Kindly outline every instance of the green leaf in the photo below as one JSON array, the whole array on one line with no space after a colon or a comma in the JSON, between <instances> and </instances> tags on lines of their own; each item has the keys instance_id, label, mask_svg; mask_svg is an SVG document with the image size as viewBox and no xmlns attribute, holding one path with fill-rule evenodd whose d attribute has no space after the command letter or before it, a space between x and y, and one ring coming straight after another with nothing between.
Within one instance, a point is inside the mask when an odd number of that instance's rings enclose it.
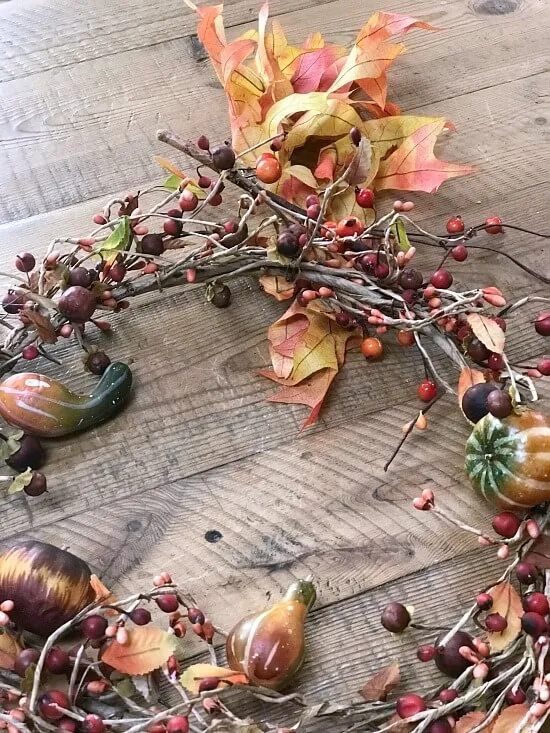
<instances>
[{"instance_id":1,"label":"green leaf","mask_svg":"<svg viewBox=\"0 0 550 733\"><path fill-rule=\"evenodd\" d=\"M181 183L183 179L176 175L171 175L162 183L163 187L170 191L175 191L179 188ZM200 199L204 199L206 196L206 191L194 183L190 181L187 184L185 188L190 191L194 193Z\"/></svg>"},{"instance_id":2,"label":"green leaf","mask_svg":"<svg viewBox=\"0 0 550 733\"><path fill-rule=\"evenodd\" d=\"M400 250L404 251L404 252L408 251L411 247L406 230L405 225L402 220L398 219L391 227L391 231L395 238L399 246Z\"/></svg>"},{"instance_id":3,"label":"green leaf","mask_svg":"<svg viewBox=\"0 0 550 733\"><path fill-rule=\"evenodd\" d=\"M115 684L115 687L118 693L123 697L129 699L133 698L137 691L133 682L130 677L125 677Z\"/></svg>"},{"instance_id":4,"label":"green leaf","mask_svg":"<svg viewBox=\"0 0 550 733\"><path fill-rule=\"evenodd\" d=\"M126 251L130 245L131 237L130 220L128 216L123 216L120 222L105 241L98 244L94 250L95 253L101 254L107 252L122 251Z\"/></svg>"},{"instance_id":5,"label":"green leaf","mask_svg":"<svg viewBox=\"0 0 550 733\"><path fill-rule=\"evenodd\" d=\"M9 436L7 440L0 441L0 459L5 460L14 454L19 450L20 446L20 440L25 433L22 431L17 431L17 432Z\"/></svg>"},{"instance_id":6,"label":"green leaf","mask_svg":"<svg viewBox=\"0 0 550 733\"><path fill-rule=\"evenodd\" d=\"M34 683L34 679L36 668L36 664L32 663L26 669L24 678L19 684L20 689L22 693L26 695L30 695L33 689Z\"/></svg>"},{"instance_id":7,"label":"green leaf","mask_svg":"<svg viewBox=\"0 0 550 733\"><path fill-rule=\"evenodd\" d=\"M25 472L19 474L14 478L12 482L8 488L8 494L12 494L17 493L21 491L27 486L28 486L32 479L32 471L29 467Z\"/></svg>"}]
</instances>

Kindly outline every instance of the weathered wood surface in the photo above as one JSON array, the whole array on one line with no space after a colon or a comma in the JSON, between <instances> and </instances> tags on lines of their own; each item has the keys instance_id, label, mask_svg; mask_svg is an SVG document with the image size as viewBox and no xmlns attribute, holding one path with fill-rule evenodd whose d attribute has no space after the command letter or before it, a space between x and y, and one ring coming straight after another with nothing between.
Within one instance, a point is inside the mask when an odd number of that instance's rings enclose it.
<instances>
[{"instance_id":1,"label":"weathered wood surface","mask_svg":"<svg viewBox=\"0 0 550 733\"><path fill-rule=\"evenodd\" d=\"M435 487L440 504L456 517L485 526L491 511L473 496L462 474L463 444L469 430L449 398L432 410L431 429L409 441L389 473L382 471L385 460L418 406L414 390L424 371L413 353L389 344L385 360L367 366L359 354L351 354L315 430L297 436L305 409L264 403L274 387L253 372L267 363L266 328L285 307L261 296L252 280L236 285L234 306L224 312L207 307L199 288L142 297L113 321L116 330L107 348L112 357L134 360L137 390L128 410L104 428L52 444L48 470L50 493L32 501L23 496L4 497L0 523L2 542L27 535L69 545L119 591L147 583L158 568L170 569L222 627L279 594L292 579L312 573L319 586L319 604L309 623L311 651L298 688L312 698L350 696L378 665L397 655L405 664L406 683L415 686L432 672L431 664L409 670L418 636L392 640L378 625L379 608L388 600L405 599L436 624L450 620L478 588L497 575L497 562L491 554L480 555L473 539L431 515L414 513L409 500L425 486ZM160 3L92 0L68 6L59 0L11 0L0 5L0 222L1 269L10 269L14 253L25 247L40 253L54 236L87 233L91 216L109 195L150 181L159 174L151 158L160 148L153 135L158 127L172 126L189 137L204 131L217 140L226 136L225 100L193 37L196 18L177 0ZM545 37L550 11L544 0L459 0L445 5L428 0L361 5L337 0L314 12L310 0L277 0L271 6L296 41L314 26L334 41L349 42L370 11L381 7L422 17L444 30L435 34L414 33L406 40L410 51L397 61L391 75L390 96L407 110L448 116L459 128L441 147L445 158L477 164L478 174L445 184L437 196L415 195L420 219L435 231L455 212L476 224L489 213L502 212L508 220L550 232L548 130L550 117L548 48ZM463 282L494 283L515 296L549 292L498 254L480 253L454 271ZM550 274L547 244L522 234L508 233L504 238L478 238ZM549 350L530 324L509 330L510 356L517 361ZM64 367L43 363L40 367L83 388L94 380L83 374L72 342L59 345ZM226 5L228 23L236 34L255 18L255 5L237 0ZM434 249L422 256L426 267L437 265L439 254ZM204 535L215 528L223 537L209 544ZM186 640L189 655L198 647Z\"/></svg>"}]
</instances>

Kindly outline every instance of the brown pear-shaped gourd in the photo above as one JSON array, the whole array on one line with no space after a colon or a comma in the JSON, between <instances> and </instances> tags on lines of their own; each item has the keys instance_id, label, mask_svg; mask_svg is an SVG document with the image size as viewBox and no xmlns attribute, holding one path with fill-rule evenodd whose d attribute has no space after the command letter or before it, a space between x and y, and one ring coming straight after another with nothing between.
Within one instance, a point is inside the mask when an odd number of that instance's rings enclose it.
<instances>
[{"instance_id":1,"label":"brown pear-shaped gourd","mask_svg":"<svg viewBox=\"0 0 550 733\"><path fill-rule=\"evenodd\" d=\"M284 688L302 665L305 654L305 618L316 597L315 587L309 580L298 580L290 586L283 599L267 610L249 615L238 622L229 633L226 643L226 653L229 667L246 675L252 683L278 690Z\"/></svg>"}]
</instances>

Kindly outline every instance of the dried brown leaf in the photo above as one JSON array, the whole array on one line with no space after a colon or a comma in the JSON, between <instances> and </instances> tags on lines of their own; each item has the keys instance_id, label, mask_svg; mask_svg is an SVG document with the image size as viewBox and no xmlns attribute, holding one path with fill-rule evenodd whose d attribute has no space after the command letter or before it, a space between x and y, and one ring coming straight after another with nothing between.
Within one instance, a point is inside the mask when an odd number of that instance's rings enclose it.
<instances>
[{"instance_id":1,"label":"dried brown leaf","mask_svg":"<svg viewBox=\"0 0 550 733\"><path fill-rule=\"evenodd\" d=\"M527 733L531 728L531 723L526 723L520 726L521 722L528 710L528 706L523 703L518 705L513 705L503 710L496 720L491 733Z\"/></svg>"},{"instance_id":2,"label":"dried brown leaf","mask_svg":"<svg viewBox=\"0 0 550 733\"><path fill-rule=\"evenodd\" d=\"M501 327L491 319L478 313L472 313L467 316L467 320L475 336L491 351L499 354L503 353L505 341L505 336Z\"/></svg>"},{"instance_id":3,"label":"dried brown leaf","mask_svg":"<svg viewBox=\"0 0 550 733\"><path fill-rule=\"evenodd\" d=\"M153 626L135 627L128 631L128 643L121 645L116 640L111 642L102 655L102 660L121 673L132 675L139 675L148 673L164 664L170 655L176 651L178 645L177 638L160 629Z\"/></svg>"},{"instance_id":4,"label":"dried brown leaf","mask_svg":"<svg viewBox=\"0 0 550 733\"><path fill-rule=\"evenodd\" d=\"M52 344L57 341L55 330L49 318L31 309L25 309L20 312L20 320L25 325L35 329L37 332L39 337L43 343Z\"/></svg>"},{"instance_id":5,"label":"dried brown leaf","mask_svg":"<svg viewBox=\"0 0 550 733\"><path fill-rule=\"evenodd\" d=\"M502 581L495 586L489 591L493 598L493 604L491 608L491 613L498 613L506 619L508 624L506 628L503 632L487 632L488 641L492 652L501 651L517 638L521 630L521 618L523 614L523 609L521 599L518 593L512 585L507 581Z\"/></svg>"},{"instance_id":6,"label":"dried brown leaf","mask_svg":"<svg viewBox=\"0 0 550 733\"><path fill-rule=\"evenodd\" d=\"M291 299L294 295L294 284L289 281L286 278L279 276L264 275L259 278L259 282L263 289L267 294L271 295L277 300L281 301Z\"/></svg>"},{"instance_id":7,"label":"dried brown leaf","mask_svg":"<svg viewBox=\"0 0 550 733\"><path fill-rule=\"evenodd\" d=\"M483 722L486 717L486 713L479 711L473 711L459 718L454 729L454 733L468 733L481 723ZM490 723L487 727L483 729L484 733L492 733L493 731L494 723Z\"/></svg>"},{"instance_id":8,"label":"dried brown leaf","mask_svg":"<svg viewBox=\"0 0 550 733\"><path fill-rule=\"evenodd\" d=\"M21 650L21 647L14 636L5 630L0 631L0 669L13 670L15 662L15 659Z\"/></svg>"},{"instance_id":9,"label":"dried brown leaf","mask_svg":"<svg viewBox=\"0 0 550 733\"><path fill-rule=\"evenodd\" d=\"M400 669L398 663L395 662L383 668L377 672L364 684L359 693L366 701L381 701L385 700L389 692L398 686L400 682Z\"/></svg>"}]
</instances>

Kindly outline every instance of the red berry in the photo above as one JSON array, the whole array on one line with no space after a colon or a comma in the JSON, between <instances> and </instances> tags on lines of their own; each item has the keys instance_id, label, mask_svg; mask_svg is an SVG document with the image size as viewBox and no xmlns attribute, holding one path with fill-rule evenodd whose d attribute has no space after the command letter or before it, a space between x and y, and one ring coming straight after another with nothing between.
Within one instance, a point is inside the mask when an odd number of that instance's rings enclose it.
<instances>
[{"instance_id":1,"label":"red berry","mask_svg":"<svg viewBox=\"0 0 550 733\"><path fill-rule=\"evenodd\" d=\"M280 151L283 145L281 138L276 138L270 142L270 148L273 152L277 152Z\"/></svg>"},{"instance_id":2,"label":"red berry","mask_svg":"<svg viewBox=\"0 0 550 733\"><path fill-rule=\"evenodd\" d=\"M405 290L417 290L423 285L423 275L418 269L410 268L402 271L399 277L399 285Z\"/></svg>"},{"instance_id":3,"label":"red berry","mask_svg":"<svg viewBox=\"0 0 550 733\"><path fill-rule=\"evenodd\" d=\"M159 595L155 600L157 604L160 609L166 613L172 613L178 610L179 606L179 602L176 596L171 594Z\"/></svg>"},{"instance_id":4,"label":"red berry","mask_svg":"<svg viewBox=\"0 0 550 733\"><path fill-rule=\"evenodd\" d=\"M351 322L351 317L346 311L341 311L336 314L335 320L338 325L344 328L350 326Z\"/></svg>"},{"instance_id":5,"label":"red berry","mask_svg":"<svg viewBox=\"0 0 550 733\"><path fill-rule=\"evenodd\" d=\"M526 595L523 600L523 605L524 611L537 613L544 616L550 612L550 604L545 594L541 592L533 592Z\"/></svg>"},{"instance_id":6,"label":"red berry","mask_svg":"<svg viewBox=\"0 0 550 733\"><path fill-rule=\"evenodd\" d=\"M483 592L476 597L476 603L478 607L482 610L487 610L492 607L493 603L493 598L489 593Z\"/></svg>"},{"instance_id":7,"label":"red berry","mask_svg":"<svg viewBox=\"0 0 550 733\"><path fill-rule=\"evenodd\" d=\"M141 607L133 610L130 614L130 618L134 624L141 626L148 624L151 620L151 613L146 609Z\"/></svg>"},{"instance_id":8,"label":"red berry","mask_svg":"<svg viewBox=\"0 0 550 733\"><path fill-rule=\"evenodd\" d=\"M505 698L508 705L515 705L524 703L526 699L526 695L524 691L520 688L516 690L510 690L506 692Z\"/></svg>"},{"instance_id":9,"label":"red berry","mask_svg":"<svg viewBox=\"0 0 550 733\"><path fill-rule=\"evenodd\" d=\"M207 691L215 690L218 686L220 682L219 678L207 678L202 679L199 684L199 693Z\"/></svg>"},{"instance_id":10,"label":"red berry","mask_svg":"<svg viewBox=\"0 0 550 733\"><path fill-rule=\"evenodd\" d=\"M70 666L70 661L69 654L64 650L59 647L52 647L45 658L45 665L47 670L53 674L62 674L68 670Z\"/></svg>"},{"instance_id":11,"label":"red berry","mask_svg":"<svg viewBox=\"0 0 550 733\"><path fill-rule=\"evenodd\" d=\"M126 274L126 269L122 263L116 262L110 269L108 274L112 281L117 282L122 282Z\"/></svg>"},{"instance_id":12,"label":"red berry","mask_svg":"<svg viewBox=\"0 0 550 733\"><path fill-rule=\"evenodd\" d=\"M448 289L451 285L453 281L453 276L449 271L441 269L433 273L431 280L431 284L435 287L439 289Z\"/></svg>"},{"instance_id":13,"label":"red berry","mask_svg":"<svg viewBox=\"0 0 550 733\"><path fill-rule=\"evenodd\" d=\"M445 718L441 718L430 723L426 729L426 733L452 733L453 727L449 721Z\"/></svg>"},{"instance_id":14,"label":"red berry","mask_svg":"<svg viewBox=\"0 0 550 733\"><path fill-rule=\"evenodd\" d=\"M219 171L232 169L235 164L236 156L233 148L229 145L219 145L211 151L212 159L215 168Z\"/></svg>"},{"instance_id":15,"label":"red berry","mask_svg":"<svg viewBox=\"0 0 550 733\"><path fill-rule=\"evenodd\" d=\"M485 624L488 631L495 632L502 632L507 628L508 624L507 620L503 616L498 613L492 613L487 616L485 620Z\"/></svg>"},{"instance_id":16,"label":"red berry","mask_svg":"<svg viewBox=\"0 0 550 733\"><path fill-rule=\"evenodd\" d=\"M492 528L501 536L507 538L513 538L521 525L521 521L516 514L508 511L504 511L494 517L492 521Z\"/></svg>"},{"instance_id":17,"label":"red berry","mask_svg":"<svg viewBox=\"0 0 550 733\"><path fill-rule=\"evenodd\" d=\"M220 193L215 193L209 200L209 205L216 207L222 204L223 199Z\"/></svg>"},{"instance_id":18,"label":"red berry","mask_svg":"<svg viewBox=\"0 0 550 733\"><path fill-rule=\"evenodd\" d=\"M474 361L478 362L485 362L488 358L490 353L486 346L477 338L473 338L469 345L467 350L469 355Z\"/></svg>"},{"instance_id":19,"label":"red berry","mask_svg":"<svg viewBox=\"0 0 550 733\"><path fill-rule=\"evenodd\" d=\"M171 208L173 209L169 209L166 213L166 215L172 218L181 218L183 213L180 208ZM160 235L155 235L158 236Z\"/></svg>"},{"instance_id":20,"label":"red berry","mask_svg":"<svg viewBox=\"0 0 550 733\"><path fill-rule=\"evenodd\" d=\"M305 203L306 207L307 207L315 205L319 205L320 201L318 196L315 194L311 194L306 197Z\"/></svg>"},{"instance_id":21,"label":"red berry","mask_svg":"<svg viewBox=\"0 0 550 733\"><path fill-rule=\"evenodd\" d=\"M37 663L41 653L36 649L30 647L19 652L15 658L14 666L14 670L17 675L24 677L29 666Z\"/></svg>"},{"instance_id":22,"label":"red berry","mask_svg":"<svg viewBox=\"0 0 550 733\"><path fill-rule=\"evenodd\" d=\"M94 614L83 620L81 624L81 630L84 636L90 639L95 640L102 638L104 635L108 625L108 622L102 615Z\"/></svg>"},{"instance_id":23,"label":"red berry","mask_svg":"<svg viewBox=\"0 0 550 733\"><path fill-rule=\"evenodd\" d=\"M189 729L189 725L188 718L180 715L175 716L168 721L166 728L167 733L187 733Z\"/></svg>"},{"instance_id":24,"label":"red berry","mask_svg":"<svg viewBox=\"0 0 550 733\"><path fill-rule=\"evenodd\" d=\"M70 702L66 694L59 690L51 690L41 695L38 701L38 708L43 719L50 721L57 721L63 717L63 712L59 710L59 707L66 709L70 709Z\"/></svg>"},{"instance_id":25,"label":"red berry","mask_svg":"<svg viewBox=\"0 0 550 733\"><path fill-rule=\"evenodd\" d=\"M464 222L460 216L456 216L450 218L447 222L446 226L447 232L451 234L456 234L464 232Z\"/></svg>"},{"instance_id":26,"label":"red berry","mask_svg":"<svg viewBox=\"0 0 550 733\"><path fill-rule=\"evenodd\" d=\"M35 257L31 253L27 252L22 252L17 255L15 261L15 265L18 270L25 273L32 271L35 266L36 262Z\"/></svg>"},{"instance_id":27,"label":"red berry","mask_svg":"<svg viewBox=\"0 0 550 733\"><path fill-rule=\"evenodd\" d=\"M61 313L71 321L81 323L88 321L93 314L96 308L96 297L92 292L81 286L71 286L65 290L59 299L58 303L58 307Z\"/></svg>"},{"instance_id":28,"label":"red berry","mask_svg":"<svg viewBox=\"0 0 550 733\"><path fill-rule=\"evenodd\" d=\"M436 385L433 381L429 380L423 380L419 385L417 391L419 399L424 402L430 402L437 396L438 390Z\"/></svg>"},{"instance_id":29,"label":"red berry","mask_svg":"<svg viewBox=\"0 0 550 733\"><path fill-rule=\"evenodd\" d=\"M47 483L46 476L42 473L38 471L33 471L32 474L31 480L23 489L25 493L29 496L37 497L41 495L47 491Z\"/></svg>"},{"instance_id":30,"label":"red berry","mask_svg":"<svg viewBox=\"0 0 550 733\"><path fill-rule=\"evenodd\" d=\"M491 351L487 360L487 365L490 370L498 372L501 371L505 368L505 364L502 355Z\"/></svg>"},{"instance_id":31,"label":"red berry","mask_svg":"<svg viewBox=\"0 0 550 733\"><path fill-rule=\"evenodd\" d=\"M535 324L535 329L538 334L544 336L550 336L550 313L546 312L542 312L537 318Z\"/></svg>"},{"instance_id":32,"label":"red berry","mask_svg":"<svg viewBox=\"0 0 550 733\"><path fill-rule=\"evenodd\" d=\"M375 196L373 191L368 188L364 188L360 189L356 188L356 201L358 205L362 208L372 208L374 203Z\"/></svg>"},{"instance_id":33,"label":"red berry","mask_svg":"<svg viewBox=\"0 0 550 733\"><path fill-rule=\"evenodd\" d=\"M198 199L195 193L187 189L184 189L181 194L179 198L179 206L183 212L191 212L197 207L198 203Z\"/></svg>"},{"instance_id":34,"label":"red berry","mask_svg":"<svg viewBox=\"0 0 550 733\"><path fill-rule=\"evenodd\" d=\"M19 312L23 306L23 302L20 296L10 290L3 298L2 301L2 306L5 312L9 314L15 314Z\"/></svg>"},{"instance_id":35,"label":"red berry","mask_svg":"<svg viewBox=\"0 0 550 733\"><path fill-rule=\"evenodd\" d=\"M354 216L350 216L340 220L337 224L336 229L337 236L346 237L356 234L360 235L364 230L364 226L360 220Z\"/></svg>"},{"instance_id":36,"label":"red berry","mask_svg":"<svg viewBox=\"0 0 550 733\"><path fill-rule=\"evenodd\" d=\"M408 610L403 604L397 602L393 602L384 607L381 617L381 622L384 628L393 633L399 633L405 630L411 621L411 617Z\"/></svg>"},{"instance_id":37,"label":"red berry","mask_svg":"<svg viewBox=\"0 0 550 733\"><path fill-rule=\"evenodd\" d=\"M419 695L411 693L398 698L396 705L396 711L399 717L404 718L408 718L427 709L427 706L424 698Z\"/></svg>"},{"instance_id":38,"label":"red berry","mask_svg":"<svg viewBox=\"0 0 550 733\"><path fill-rule=\"evenodd\" d=\"M417 658L422 662L426 662L430 661L434 658L436 651L434 646L429 644L425 644L418 647L417 652Z\"/></svg>"},{"instance_id":39,"label":"red berry","mask_svg":"<svg viewBox=\"0 0 550 733\"><path fill-rule=\"evenodd\" d=\"M171 219L167 219L163 224L163 228L164 232L170 236L175 237L179 237L182 231L183 227L183 222Z\"/></svg>"},{"instance_id":40,"label":"red berry","mask_svg":"<svg viewBox=\"0 0 550 733\"><path fill-rule=\"evenodd\" d=\"M491 234L498 234L503 232L502 223L502 219L497 216L491 216L486 219L485 224L485 231Z\"/></svg>"},{"instance_id":41,"label":"red berry","mask_svg":"<svg viewBox=\"0 0 550 733\"><path fill-rule=\"evenodd\" d=\"M57 729L66 733L75 733L77 729L77 723L74 719L64 716L57 722Z\"/></svg>"},{"instance_id":42,"label":"red berry","mask_svg":"<svg viewBox=\"0 0 550 733\"><path fill-rule=\"evenodd\" d=\"M209 150L210 144L208 139L205 135L201 135L197 140L197 145L201 150L205 150L205 151Z\"/></svg>"},{"instance_id":43,"label":"red berry","mask_svg":"<svg viewBox=\"0 0 550 733\"><path fill-rule=\"evenodd\" d=\"M196 608L189 608L187 612L189 621L193 624L197 624L202 625L205 621L204 615L200 609Z\"/></svg>"},{"instance_id":44,"label":"red berry","mask_svg":"<svg viewBox=\"0 0 550 733\"><path fill-rule=\"evenodd\" d=\"M472 664L460 654L460 648L464 646L468 647L475 651L472 638L470 635L462 631L457 631L444 646L440 645L439 638L436 642L436 653L434 660L437 667L440 671L449 676L456 678L460 675Z\"/></svg>"},{"instance_id":45,"label":"red berry","mask_svg":"<svg viewBox=\"0 0 550 733\"><path fill-rule=\"evenodd\" d=\"M451 249L451 256L458 262L462 262L466 260L468 256L468 251L465 245L461 244L457 245Z\"/></svg>"},{"instance_id":46,"label":"red berry","mask_svg":"<svg viewBox=\"0 0 550 733\"><path fill-rule=\"evenodd\" d=\"M317 203L318 204L313 204L307 207L306 212L308 218L316 220L319 216L321 209L320 205Z\"/></svg>"},{"instance_id":47,"label":"red berry","mask_svg":"<svg viewBox=\"0 0 550 733\"><path fill-rule=\"evenodd\" d=\"M31 344L26 346L22 351L22 357L27 360L32 360L38 357L39 353L37 347Z\"/></svg>"},{"instance_id":48,"label":"red berry","mask_svg":"<svg viewBox=\"0 0 550 733\"><path fill-rule=\"evenodd\" d=\"M544 376L550 376L550 358L542 358L537 364L537 370Z\"/></svg>"},{"instance_id":49,"label":"red berry","mask_svg":"<svg viewBox=\"0 0 550 733\"><path fill-rule=\"evenodd\" d=\"M281 165L275 157L270 158L272 159L264 158L263 160L259 160L256 165L256 177L262 182L268 184L275 183L281 177L282 169Z\"/></svg>"},{"instance_id":50,"label":"red berry","mask_svg":"<svg viewBox=\"0 0 550 733\"><path fill-rule=\"evenodd\" d=\"M293 257L297 256L301 249L299 244L298 239L294 233L288 229L285 229L279 236L277 240L277 251L281 254L287 257Z\"/></svg>"},{"instance_id":51,"label":"red berry","mask_svg":"<svg viewBox=\"0 0 550 733\"><path fill-rule=\"evenodd\" d=\"M103 733L106 729L105 725L103 721L98 715L92 714L87 714L80 725L80 730L84 733Z\"/></svg>"},{"instance_id":52,"label":"red berry","mask_svg":"<svg viewBox=\"0 0 550 733\"><path fill-rule=\"evenodd\" d=\"M211 177L200 175L197 181L199 187L203 189L207 189L211 187L212 183Z\"/></svg>"},{"instance_id":53,"label":"red berry","mask_svg":"<svg viewBox=\"0 0 550 733\"><path fill-rule=\"evenodd\" d=\"M454 701L458 696L458 692L451 688L447 688L440 691L439 696L440 701L445 704Z\"/></svg>"},{"instance_id":54,"label":"red berry","mask_svg":"<svg viewBox=\"0 0 550 733\"><path fill-rule=\"evenodd\" d=\"M145 254L153 256L159 256L163 254L165 248L163 242L162 236L159 234L152 233L154 234L148 234L143 237L140 242L140 250Z\"/></svg>"},{"instance_id":55,"label":"red berry","mask_svg":"<svg viewBox=\"0 0 550 733\"><path fill-rule=\"evenodd\" d=\"M69 285L78 285L85 288L88 288L95 278L95 272L89 270L84 267L79 266L72 269L69 273Z\"/></svg>"},{"instance_id":56,"label":"red berry","mask_svg":"<svg viewBox=\"0 0 550 733\"><path fill-rule=\"evenodd\" d=\"M540 614L533 612L526 612L521 619L521 625L524 632L534 638L537 638L545 633L547 629L547 624L544 618Z\"/></svg>"},{"instance_id":57,"label":"red berry","mask_svg":"<svg viewBox=\"0 0 550 733\"><path fill-rule=\"evenodd\" d=\"M389 265L386 263L380 262L375 266L374 270L374 274L376 278L380 279L384 279L388 277L390 272Z\"/></svg>"},{"instance_id":58,"label":"red berry","mask_svg":"<svg viewBox=\"0 0 550 733\"><path fill-rule=\"evenodd\" d=\"M356 127L352 127L350 130L349 134L352 141L354 145L359 146L360 142L361 142L362 134L360 130Z\"/></svg>"},{"instance_id":59,"label":"red berry","mask_svg":"<svg viewBox=\"0 0 550 733\"><path fill-rule=\"evenodd\" d=\"M494 321L497 325L499 325L502 330L502 331L506 332L507 327L507 323L505 319L503 317L494 315L489 317L491 319L490 320Z\"/></svg>"},{"instance_id":60,"label":"red berry","mask_svg":"<svg viewBox=\"0 0 550 733\"><path fill-rule=\"evenodd\" d=\"M524 562L520 562L516 567L515 571L517 579L523 584L530 584L534 583L537 579L539 575L539 569L534 565L530 563Z\"/></svg>"}]
</instances>

